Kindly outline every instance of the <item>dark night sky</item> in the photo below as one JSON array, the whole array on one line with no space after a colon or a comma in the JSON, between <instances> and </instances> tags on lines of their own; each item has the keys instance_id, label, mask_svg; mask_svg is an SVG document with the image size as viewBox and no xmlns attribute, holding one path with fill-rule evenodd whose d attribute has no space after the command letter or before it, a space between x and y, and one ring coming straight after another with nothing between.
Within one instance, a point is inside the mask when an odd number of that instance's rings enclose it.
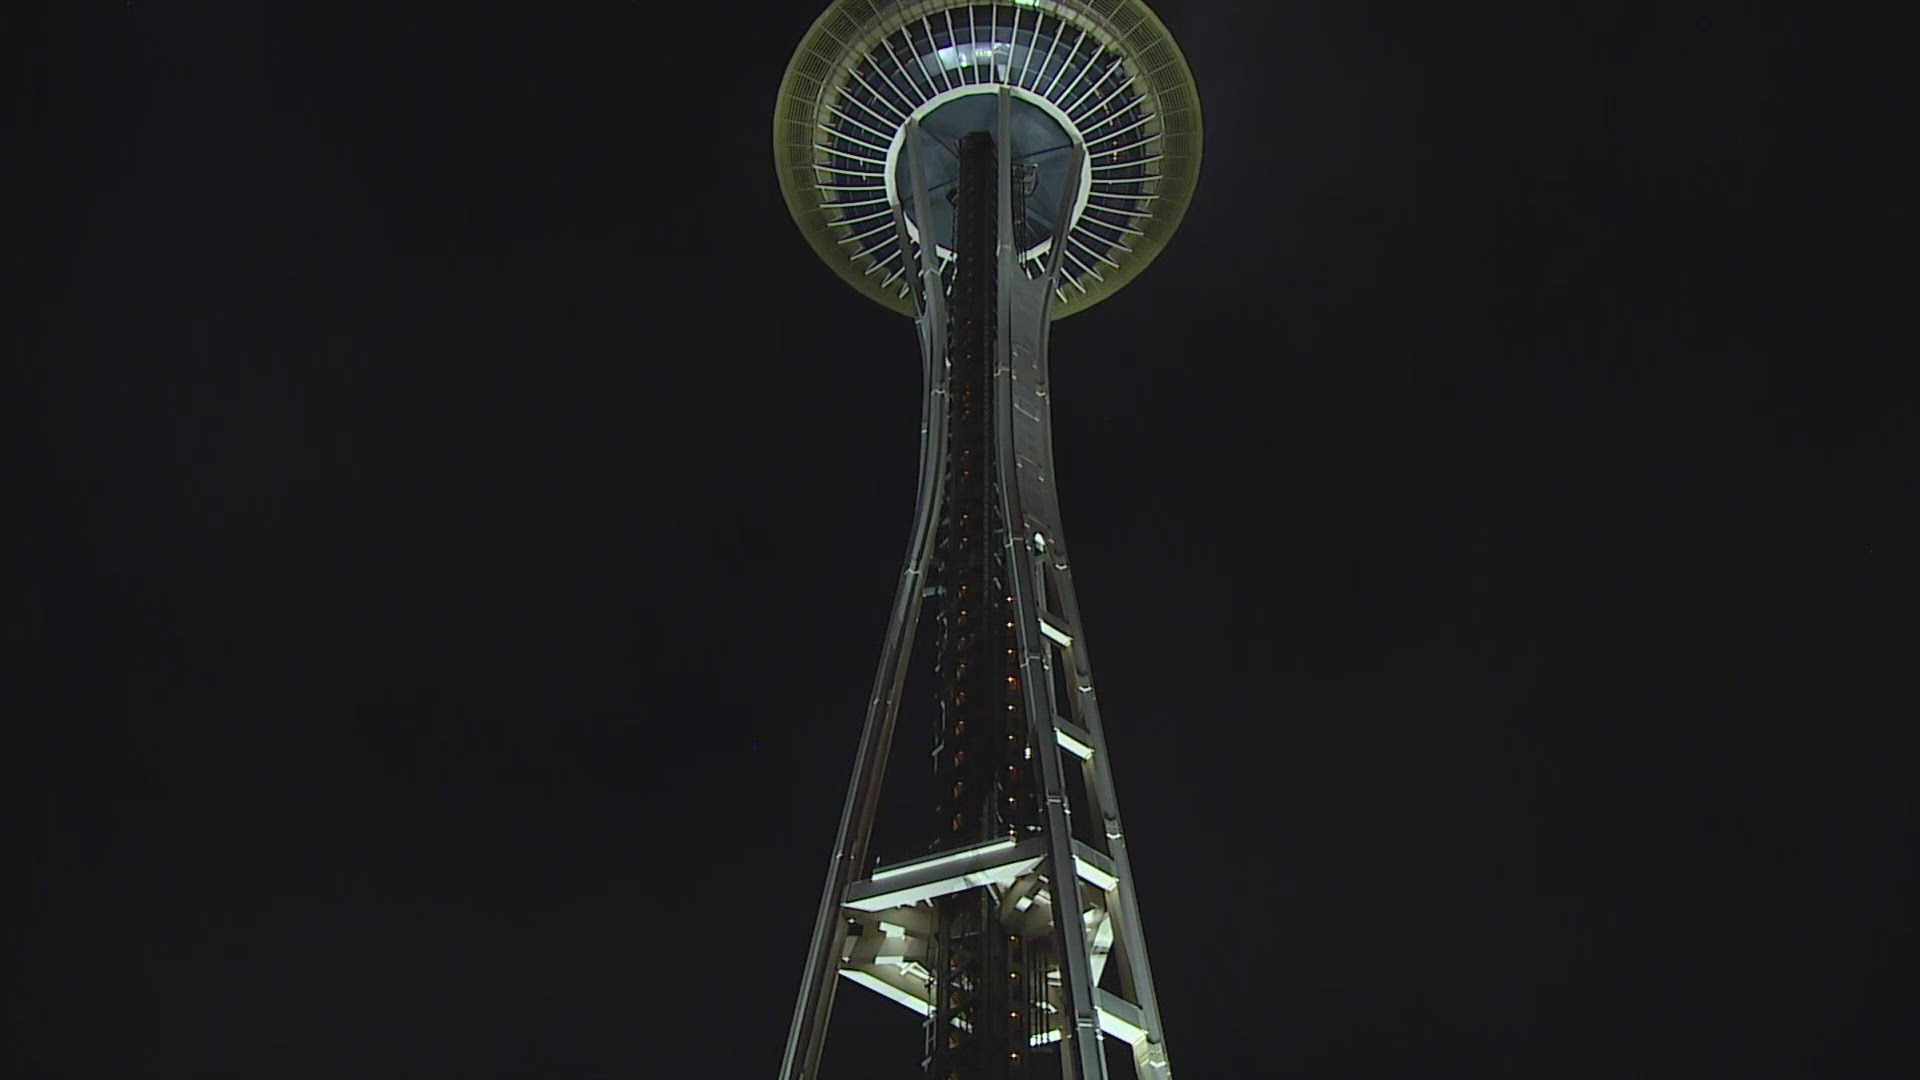
<instances>
[{"instance_id":1,"label":"dark night sky","mask_svg":"<svg viewBox=\"0 0 1920 1080\"><path fill-rule=\"evenodd\" d=\"M30 181L24 293L26 558L8 627L29 695L12 743L16 867L3 1040L23 1076L764 1078L776 1068L910 512L918 375L909 323L870 306L819 265L785 214L769 160L772 93L819 0L737 5L186 6L143 1L14 16L9 175ZM1915 353L1911 331L1913 175L1870 110L1906 70L1826 49L1808 27L1750 5L1707 17L1670 4L1541 4L1515 12L1430 3L1159 3L1199 79L1209 132L1200 190L1180 236L1125 296L1057 327L1056 422L1065 505L1172 1049L1185 1077L1868 1077L1913 1075L1914 789L1902 741L1915 649L1909 425L1881 408ZM849 1078L917 1076L917 1023L848 992L841 1014L891 1065L834 1056Z\"/></svg>"}]
</instances>

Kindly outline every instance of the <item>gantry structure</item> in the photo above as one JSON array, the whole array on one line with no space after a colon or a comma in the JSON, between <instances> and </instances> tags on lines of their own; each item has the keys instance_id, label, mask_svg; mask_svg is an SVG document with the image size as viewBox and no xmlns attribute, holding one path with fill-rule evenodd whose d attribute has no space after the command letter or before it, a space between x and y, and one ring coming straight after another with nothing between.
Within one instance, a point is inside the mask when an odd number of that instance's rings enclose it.
<instances>
[{"instance_id":1,"label":"gantry structure","mask_svg":"<svg viewBox=\"0 0 1920 1080\"><path fill-rule=\"evenodd\" d=\"M1051 447L1048 353L1051 322L1114 295L1164 248L1189 203L1200 164L1201 118L1190 71L1165 27L1141 0L836 0L801 41L780 88L773 130L779 180L793 218L823 260L859 291L916 322L924 382L919 479L914 521L781 1066L780 1080L817 1080L835 995L843 981L877 993L923 1017L926 1074L936 1080L1061 1076L1067 1080L1103 1080L1109 1075L1103 1037L1128 1047L1135 1076L1168 1080L1172 1074L1056 492ZM931 750L936 796L925 853L883 866L868 860L916 633L929 633L936 696Z\"/></svg>"}]
</instances>

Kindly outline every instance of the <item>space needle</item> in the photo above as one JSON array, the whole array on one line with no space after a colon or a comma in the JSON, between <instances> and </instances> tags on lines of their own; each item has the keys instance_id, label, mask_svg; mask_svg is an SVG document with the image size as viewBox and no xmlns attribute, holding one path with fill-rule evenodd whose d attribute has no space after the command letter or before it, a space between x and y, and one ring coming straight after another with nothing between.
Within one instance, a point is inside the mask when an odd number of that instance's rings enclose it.
<instances>
[{"instance_id":1,"label":"space needle","mask_svg":"<svg viewBox=\"0 0 1920 1080\"><path fill-rule=\"evenodd\" d=\"M1108 1077L1110 1048L1140 1078L1173 1076L1088 649L1060 518L1050 435L1050 322L1094 306L1133 280L1169 242L1191 199L1201 159L1201 115L1190 69L1165 27L1141 0L835 0L804 35L780 85L772 132L779 182L793 219L820 257L857 291L915 321L924 389L915 513L795 1007L780 1080L818 1080L835 997L844 982L886 998L919 1017L925 1041L920 1066L932 1080ZM882 790L910 663L932 659L932 724L909 732L931 761L937 806L883 806ZM881 813L925 821L924 847L876 857L868 841ZM1151 723L1120 711L1130 753L1145 755ZM858 1080L908 1065L863 1061Z\"/></svg>"}]
</instances>

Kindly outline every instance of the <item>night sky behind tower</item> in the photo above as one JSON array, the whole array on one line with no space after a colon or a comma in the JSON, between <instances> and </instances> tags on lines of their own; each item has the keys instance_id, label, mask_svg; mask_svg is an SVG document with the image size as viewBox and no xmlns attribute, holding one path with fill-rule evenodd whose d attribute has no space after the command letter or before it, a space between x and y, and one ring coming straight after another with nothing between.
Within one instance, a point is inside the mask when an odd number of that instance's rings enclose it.
<instances>
[{"instance_id":1,"label":"night sky behind tower","mask_svg":"<svg viewBox=\"0 0 1920 1080\"><path fill-rule=\"evenodd\" d=\"M773 91L823 0L737 4L190 5L137 1L6 13L11 229L15 584L9 591L8 821L15 826L0 1059L10 1075L58 1078L769 1077L777 1066L912 509L920 380L911 323L858 296L815 258L782 205L769 150ZM1192 65L1206 114L1206 154L1192 210L1169 248L1122 296L1055 326L1054 419L1063 506L1173 1059L1182 1077L1905 1077L1914 1075L1912 716L1912 399L1895 391L1914 354L1913 173L1875 109L1906 69L1868 55L1885 31L1828 32L1747 5L1706 17L1669 4L1515 5L1156 2ZM920 1024L903 1009L845 992L828 1056L849 1080L918 1076Z\"/></svg>"}]
</instances>

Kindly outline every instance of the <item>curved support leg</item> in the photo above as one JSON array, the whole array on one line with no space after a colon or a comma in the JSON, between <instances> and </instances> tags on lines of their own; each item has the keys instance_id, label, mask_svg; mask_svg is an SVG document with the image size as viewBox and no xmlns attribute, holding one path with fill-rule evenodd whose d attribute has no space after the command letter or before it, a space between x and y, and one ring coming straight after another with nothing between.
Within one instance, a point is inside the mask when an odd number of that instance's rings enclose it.
<instances>
[{"instance_id":1,"label":"curved support leg","mask_svg":"<svg viewBox=\"0 0 1920 1080\"><path fill-rule=\"evenodd\" d=\"M1138 1021L1126 1029L1133 1046L1136 1078L1172 1079L1102 726L1094 696L1090 662L1067 563L1053 472L1048 377L1050 310L1061 271L1064 244L1056 244L1043 274L1029 281L1018 267L1012 246L1003 241L1000 272L999 355L1000 460L1011 544L1010 561L1030 570L1015 576L1021 611L1029 712L1051 806L1057 789L1065 807L1059 720L1078 726L1088 752L1082 755L1091 812L1097 818L1115 880L1106 897L1117 940L1113 954L1128 1001L1120 1001ZM1063 1000L1082 1029L1081 1008L1093 1009L1112 997L1096 987L1086 966L1063 963ZM1083 1080L1106 1076L1096 1028L1090 1047L1069 1055ZM1056 719L1051 689L1056 648L1072 705L1072 716ZM1065 812L1055 826L1054 851L1068 857L1053 873L1065 881L1074 846ZM1085 935L1069 920L1055 920L1063 952L1085 952ZM1069 222L1075 184L1069 183L1056 221ZM1002 195L1001 236L1010 231L1010 202ZM1084 148L1076 145L1069 175L1077 178ZM1003 165L1000 190L1006 193L1009 178ZM1003 93L1003 130L1008 106ZM1075 984L1085 979L1084 998Z\"/></svg>"},{"instance_id":2,"label":"curved support leg","mask_svg":"<svg viewBox=\"0 0 1920 1080\"><path fill-rule=\"evenodd\" d=\"M1023 411L1022 388L1016 386L1022 355L1043 353L1050 292L1057 277L1061 244L1056 244L1048 275L1030 282L1021 267L1013 223L1012 154L999 154L997 243L998 247L995 422L997 447L995 455L1007 542L1008 587L1019 613L1017 637L1021 655L1023 698L1044 789L1047 844L1046 873L1054 884L1053 926L1061 968L1062 1068L1066 1080L1107 1080L1089 939L1079 903L1079 877L1072 834L1067 783L1053 728L1049 681L1041 676L1048 646L1037 621L1044 582L1036 575L1024 494L1017 474L1025 465L1020 456L1016 414ZM999 94L997 145L1011 148L1011 92L1003 86ZM1077 181L1082 148L1076 145L1069 175ZM1074 198L1074 182L1069 181L1066 199Z\"/></svg>"},{"instance_id":3,"label":"curved support leg","mask_svg":"<svg viewBox=\"0 0 1920 1080\"><path fill-rule=\"evenodd\" d=\"M946 469L946 311L937 255L931 244L922 246L916 298L924 387L918 494L913 528L880 659L816 922L781 1070L780 1080L816 1080L836 989L847 922L844 904L849 886L862 876L885 773L936 533ZM926 204L925 172L918 153L917 125L909 133L908 150L917 206ZM895 223L904 265L912 261L913 249L899 205L895 207Z\"/></svg>"}]
</instances>

